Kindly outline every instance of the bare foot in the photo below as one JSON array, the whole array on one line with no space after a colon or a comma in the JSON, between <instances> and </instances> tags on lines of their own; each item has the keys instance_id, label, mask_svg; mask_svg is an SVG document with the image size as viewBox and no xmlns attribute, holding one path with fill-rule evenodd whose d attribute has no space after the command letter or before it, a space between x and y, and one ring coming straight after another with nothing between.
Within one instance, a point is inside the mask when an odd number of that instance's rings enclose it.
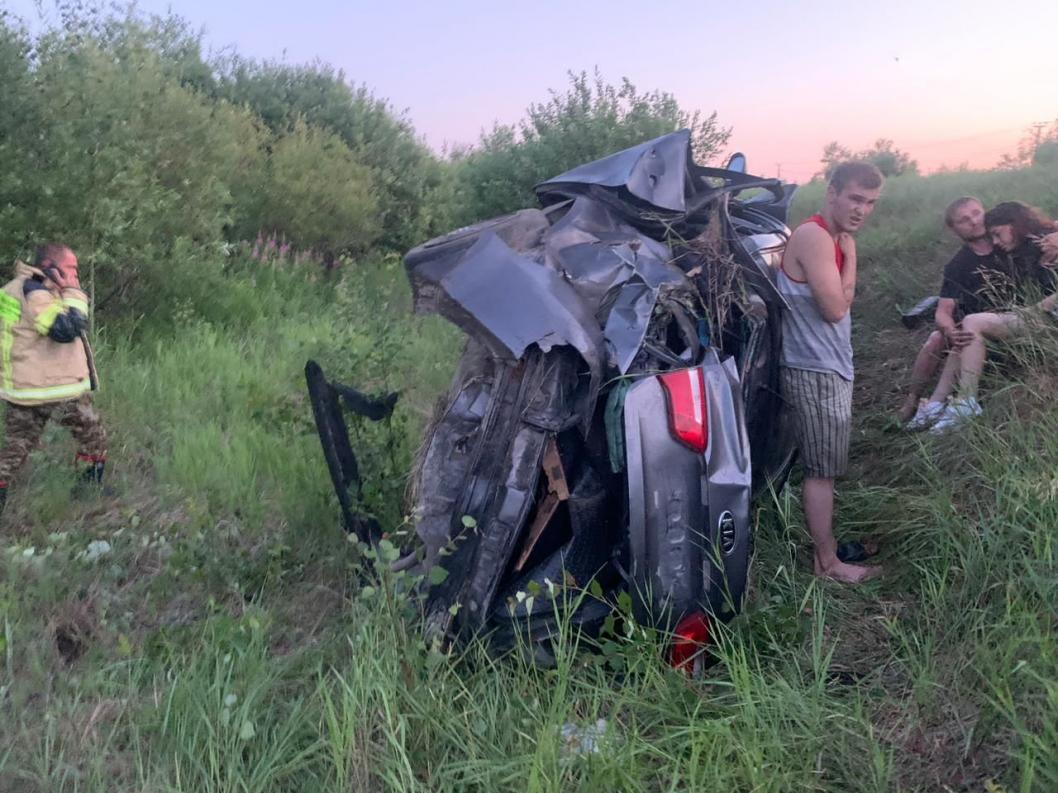
<instances>
[{"instance_id":1,"label":"bare foot","mask_svg":"<svg viewBox=\"0 0 1058 793\"><path fill-rule=\"evenodd\" d=\"M883 571L882 566L868 566L843 563L836 560L825 568L817 560L815 564L815 574L820 577L845 583L855 584L860 583L881 575Z\"/></svg>"},{"instance_id":2,"label":"bare foot","mask_svg":"<svg viewBox=\"0 0 1058 793\"><path fill-rule=\"evenodd\" d=\"M917 399L905 402L898 411L896 415L897 421L902 425L907 423L915 414L919 406L919 402Z\"/></svg>"}]
</instances>

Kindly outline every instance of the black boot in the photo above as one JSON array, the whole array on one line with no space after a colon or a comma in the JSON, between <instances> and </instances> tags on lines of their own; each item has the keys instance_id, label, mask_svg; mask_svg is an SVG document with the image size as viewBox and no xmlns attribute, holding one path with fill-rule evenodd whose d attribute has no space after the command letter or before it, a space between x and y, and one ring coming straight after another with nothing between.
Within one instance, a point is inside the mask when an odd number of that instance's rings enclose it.
<instances>
[{"instance_id":1,"label":"black boot","mask_svg":"<svg viewBox=\"0 0 1058 793\"><path fill-rule=\"evenodd\" d=\"M92 494L101 494L105 496L113 496L112 488L103 485L105 466L105 461L97 461L89 464L80 474L72 492L75 497L83 497Z\"/></svg>"},{"instance_id":2,"label":"black boot","mask_svg":"<svg viewBox=\"0 0 1058 793\"><path fill-rule=\"evenodd\" d=\"M98 461L90 464L82 473L80 479L81 483L88 485L102 486L105 466L105 461Z\"/></svg>"}]
</instances>

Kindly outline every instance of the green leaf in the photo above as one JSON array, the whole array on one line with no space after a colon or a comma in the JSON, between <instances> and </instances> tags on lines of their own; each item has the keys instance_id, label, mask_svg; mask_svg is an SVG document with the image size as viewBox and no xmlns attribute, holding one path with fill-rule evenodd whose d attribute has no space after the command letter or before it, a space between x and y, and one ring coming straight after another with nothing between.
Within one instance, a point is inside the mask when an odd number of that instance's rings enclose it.
<instances>
[{"instance_id":1,"label":"green leaf","mask_svg":"<svg viewBox=\"0 0 1058 793\"><path fill-rule=\"evenodd\" d=\"M247 741L255 737L256 733L254 723L250 720L243 720L239 733L240 740Z\"/></svg>"},{"instance_id":2,"label":"green leaf","mask_svg":"<svg viewBox=\"0 0 1058 793\"><path fill-rule=\"evenodd\" d=\"M436 586L444 582L447 578L449 574L446 569L435 564L431 569L428 578L429 582L432 586Z\"/></svg>"},{"instance_id":3,"label":"green leaf","mask_svg":"<svg viewBox=\"0 0 1058 793\"><path fill-rule=\"evenodd\" d=\"M463 526L469 529L473 529L477 527L477 523L476 519L469 515L462 515L461 521Z\"/></svg>"},{"instance_id":4,"label":"green leaf","mask_svg":"<svg viewBox=\"0 0 1058 793\"><path fill-rule=\"evenodd\" d=\"M399 558L400 554L398 549L389 540L383 539L378 544L379 552L381 557L384 562L391 563Z\"/></svg>"}]
</instances>

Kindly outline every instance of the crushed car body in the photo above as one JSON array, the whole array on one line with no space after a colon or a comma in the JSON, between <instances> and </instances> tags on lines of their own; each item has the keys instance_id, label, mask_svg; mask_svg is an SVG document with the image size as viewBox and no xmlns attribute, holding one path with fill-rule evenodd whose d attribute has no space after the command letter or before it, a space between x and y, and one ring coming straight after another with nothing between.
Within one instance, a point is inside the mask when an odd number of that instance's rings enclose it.
<instances>
[{"instance_id":1,"label":"crushed car body","mask_svg":"<svg viewBox=\"0 0 1058 793\"><path fill-rule=\"evenodd\" d=\"M521 636L543 653L558 621L596 628L611 614L616 593L630 594L636 619L677 635L739 611L752 547L750 503L754 490L784 479L793 461L793 447L778 394L778 353L784 304L771 279L788 233L784 223L791 187L736 170L702 167L693 162L688 130L681 130L567 172L536 186L540 206L464 228L414 248L404 257L416 311L440 314L464 331L468 339L449 392L431 423L412 478L411 509L421 547L406 561L425 573L440 565L447 574L427 576L426 635L446 641L485 636L498 649L513 647Z\"/></svg>"}]
</instances>

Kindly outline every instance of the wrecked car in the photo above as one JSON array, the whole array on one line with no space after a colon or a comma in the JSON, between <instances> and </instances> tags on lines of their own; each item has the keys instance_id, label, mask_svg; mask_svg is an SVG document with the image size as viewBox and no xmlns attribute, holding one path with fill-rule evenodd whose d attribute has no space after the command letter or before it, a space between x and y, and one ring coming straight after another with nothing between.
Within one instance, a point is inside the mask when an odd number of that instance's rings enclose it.
<instances>
[{"instance_id":1,"label":"wrecked car","mask_svg":"<svg viewBox=\"0 0 1058 793\"><path fill-rule=\"evenodd\" d=\"M737 154L724 169L694 163L688 131L684 129L568 171L535 187L540 205L452 232L413 249L404 258L417 312L437 313L465 331L467 342L449 391L433 419L412 476L410 506L420 546L396 564L425 573L425 633L446 643L483 635L500 652L524 642L543 658L559 621L594 630L604 623L621 593L628 593L636 620L671 634L672 661L683 664L707 638L711 621L733 617L743 601L752 546L751 499L763 489L784 481L796 453L777 387L783 299L772 282L789 231L784 222L793 187L745 173L744 158ZM349 492L358 477L337 400L360 412L388 408L326 379L319 367L308 372L316 419L347 527L369 541L378 526L357 513Z\"/></svg>"}]
</instances>

